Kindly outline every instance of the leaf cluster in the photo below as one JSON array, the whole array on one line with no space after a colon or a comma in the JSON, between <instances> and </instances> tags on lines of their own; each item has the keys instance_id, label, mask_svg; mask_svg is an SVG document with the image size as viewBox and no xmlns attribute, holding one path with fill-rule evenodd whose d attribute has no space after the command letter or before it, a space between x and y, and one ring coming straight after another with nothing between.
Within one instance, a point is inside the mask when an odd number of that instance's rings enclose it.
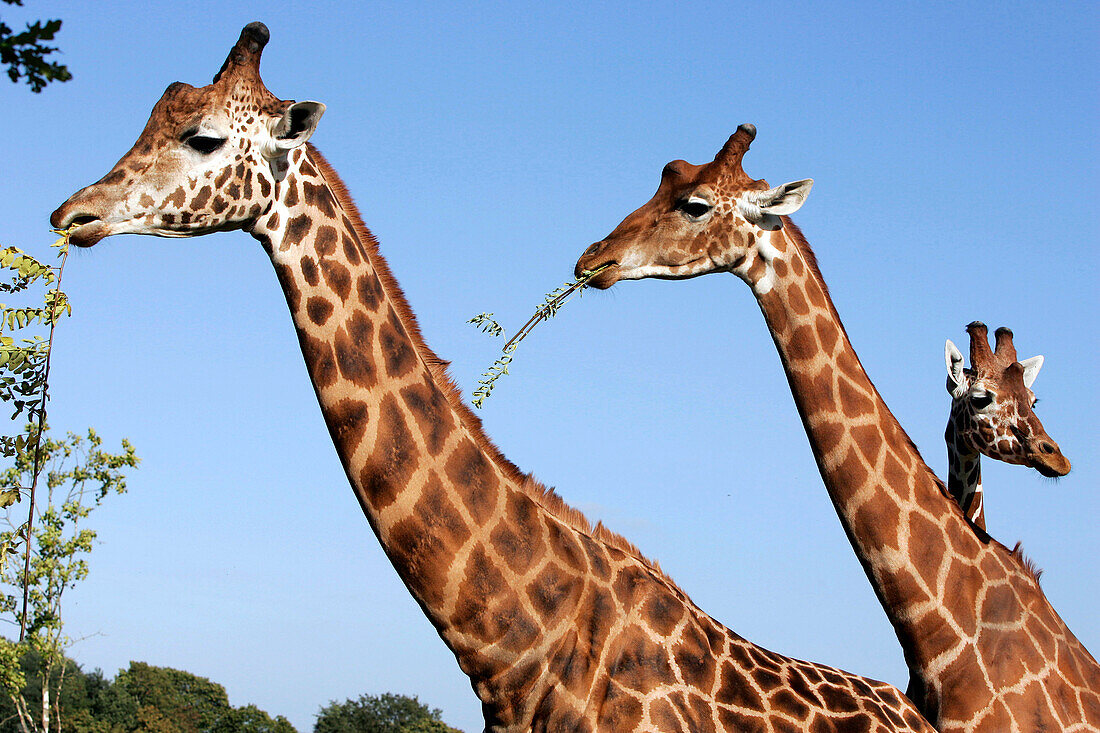
<instances>
[{"instance_id":1,"label":"leaf cluster","mask_svg":"<svg viewBox=\"0 0 1100 733\"><path fill-rule=\"evenodd\" d=\"M62 317L72 315L71 303L59 286L61 273L68 251L68 234L58 232L62 235L52 246L58 249L59 266L55 267L44 264L16 247L0 248L0 293L25 294L36 283L49 287L40 295L41 305L11 305L0 303L0 400L10 403L13 409L12 420L27 411L32 421L40 417L48 398L47 388L50 340L54 328ZM10 457L27 447L26 436L0 436L0 456ZM0 495L0 508L7 506L15 497Z\"/></svg>"},{"instance_id":2,"label":"leaf cluster","mask_svg":"<svg viewBox=\"0 0 1100 733\"><path fill-rule=\"evenodd\" d=\"M545 295L543 301L536 309L535 313L502 348L502 354L489 368L478 382L478 387L474 390L471 401L474 407L481 408L484 402L491 394L497 380L508 373L508 367L513 359L513 354L518 345L538 323L556 316L566 300L575 292L582 291L591 279L611 265L605 265L592 271L585 271L577 278L558 287ZM500 336L505 334L504 328L493 319L493 313L480 313L467 321L491 336Z\"/></svg>"},{"instance_id":3,"label":"leaf cluster","mask_svg":"<svg viewBox=\"0 0 1100 733\"><path fill-rule=\"evenodd\" d=\"M55 19L28 23L25 30L17 33L0 20L0 63L7 66L7 73L12 82L17 83L23 77L34 93L38 93L51 81L65 82L73 77L65 65L47 60L48 56L58 51L56 47L46 45L42 42L53 41L62 26L62 20ZM22 0L4 0L6 4L22 6Z\"/></svg>"},{"instance_id":4,"label":"leaf cluster","mask_svg":"<svg viewBox=\"0 0 1100 733\"><path fill-rule=\"evenodd\" d=\"M14 622L17 600L15 591L27 584L30 609L27 637L39 639L50 647L60 642L60 604L63 593L88 575L88 566L84 556L91 552L96 535L95 531L82 526L82 522L108 495L126 493L126 470L137 467L139 460L132 445L124 439L119 453L103 450L102 439L92 428L82 435L69 432L61 440L50 437L48 429L38 438L40 463L45 477L45 494L37 524L32 533L31 562L25 579L21 569L6 567L0 568L0 586L13 591L0 594L0 620ZM24 492L34 468L34 457L28 450L15 454L12 464L0 471L0 492ZM5 530L0 532L0 546L17 548L25 541L24 526L15 524L9 509L4 519ZM28 425L27 434L36 434L36 426Z\"/></svg>"}]
</instances>

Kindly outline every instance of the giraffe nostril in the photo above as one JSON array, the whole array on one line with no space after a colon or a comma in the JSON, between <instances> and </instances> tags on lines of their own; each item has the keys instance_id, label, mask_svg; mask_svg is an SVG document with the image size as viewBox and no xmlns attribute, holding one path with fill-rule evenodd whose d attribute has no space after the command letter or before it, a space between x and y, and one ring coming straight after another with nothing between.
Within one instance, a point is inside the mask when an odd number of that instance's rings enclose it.
<instances>
[{"instance_id":1,"label":"giraffe nostril","mask_svg":"<svg viewBox=\"0 0 1100 733\"><path fill-rule=\"evenodd\" d=\"M1057 452L1057 450L1054 446L1049 443L1044 441L1040 443L1040 450L1044 453L1049 454L1053 454Z\"/></svg>"},{"instance_id":2,"label":"giraffe nostril","mask_svg":"<svg viewBox=\"0 0 1100 733\"><path fill-rule=\"evenodd\" d=\"M600 243L594 243L588 248L584 251L584 256L594 255L598 250L600 246Z\"/></svg>"}]
</instances>

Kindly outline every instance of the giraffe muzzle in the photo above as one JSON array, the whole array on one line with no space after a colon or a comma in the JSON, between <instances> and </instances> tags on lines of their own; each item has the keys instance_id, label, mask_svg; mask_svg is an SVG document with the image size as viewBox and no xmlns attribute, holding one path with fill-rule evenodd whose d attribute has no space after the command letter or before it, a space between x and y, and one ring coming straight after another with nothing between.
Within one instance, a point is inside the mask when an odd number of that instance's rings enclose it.
<instances>
[{"instance_id":1,"label":"giraffe muzzle","mask_svg":"<svg viewBox=\"0 0 1100 733\"><path fill-rule=\"evenodd\" d=\"M70 219L56 228L65 229L75 226L71 232L69 240L71 244L81 247L91 247L110 234L107 223L100 219L89 215L79 215Z\"/></svg>"},{"instance_id":2,"label":"giraffe muzzle","mask_svg":"<svg viewBox=\"0 0 1100 733\"><path fill-rule=\"evenodd\" d=\"M1057 478L1067 475L1071 469L1070 461L1063 455L1058 444L1053 441L1040 426L1033 426L1029 432L1015 425L1010 425L1009 429L1023 450L1017 453L1017 460L1002 459L1011 462L1023 463L1037 471L1042 475L1049 478Z\"/></svg>"},{"instance_id":3,"label":"giraffe muzzle","mask_svg":"<svg viewBox=\"0 0 1100 733\"><path fill-rule=\"evenodd\" d=\"M1038 441L1035 447L1028 455L1028 464L1042 475L1049 478L1055 478L1067 475L1071 469L1071 463L1060 451L1057 445L1049 441Z\"/></svg>"},{"instance_id":4,"label":"giraffe muzzle","mask_svg":"<svg viewBox=\"0 0 1100 733\"><path fill-rule=\"evenodd\" d=\"M607 242L603 241L592 244L577 261L574 271L574 276L579 279L586 272L590 272L606 266L608 268L595 277L588 281L587 285L600 290L609 288L621 279L621 274L618 262L606 254Z\"/></svg>"},{"instance_id":5,"label":"giraffe muzzle","mask_svg":"<svg viewBox=\"0 0 1100 733\"><path fill-rule=\"evenodd\" d=\"M51 214L50 221L54 229L65 230L75 227L70 236L70 243L82 247L91 247L110 234L108 224L99 216L84 210L72 203L72 198Z\"/></svg>"}]
</instances>

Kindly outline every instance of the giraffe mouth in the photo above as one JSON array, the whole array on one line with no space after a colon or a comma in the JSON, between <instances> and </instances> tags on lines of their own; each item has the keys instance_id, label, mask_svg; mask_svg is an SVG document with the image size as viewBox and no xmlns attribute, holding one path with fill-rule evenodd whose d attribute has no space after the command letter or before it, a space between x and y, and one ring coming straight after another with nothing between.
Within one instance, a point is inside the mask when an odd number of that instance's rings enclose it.
<instances>
[{"instance_id":1,"label":"giraffe mouth","mask_svg":"<svg viewBox=\"0 0 1100 733\"><path fill-rule=\"evenodd\" d=\"M110 234L108 225L101 217L97 215L66 202L51 214L50 219L51 226L58 231L69 231L69 243L81 247L91 247L102 239Z\"/></svg>"},{"instance_id":2,"label":"giraffe mouth","mask_svg":"<svg viewBox=\"0 0 1100 733\"><path fill-rule=\"evenodd\" d=\"M91 247L97 243L109 234L108 226L103 220L91 215L80 215L72 218L64 228L71 230L69 239L70 243L80 247Z\"/></svg>"},{"instance_id":3,"label":"giraffe mouth","mask_svg":"<svg viewBox=\"0 0 1100 733\"><path fill-rule=\"evenodd\" d=\"M596 266L585 268L583 270L592 271L598 270L601 268L607 268L587 281L586 286L601 290L608 289L621 279L621 271L618 263L614 261L609 261ZM583 272L578 265L578 270L577 277L583 276Z\"/></svg>"},{"instance_id":4,"label":"giraffe mouth","mask_svg":"<svg viewBox=\"0 0 1100 733\"><path fill-rule=\"evenodd\" d=\"M1044 476L1050 478L1058 478L1067 475L1071 469L1071 463L1060 452L1052 453L1034 453L1028 457L1028 462L1030 466Z\"/></svg>"}]
</instances>

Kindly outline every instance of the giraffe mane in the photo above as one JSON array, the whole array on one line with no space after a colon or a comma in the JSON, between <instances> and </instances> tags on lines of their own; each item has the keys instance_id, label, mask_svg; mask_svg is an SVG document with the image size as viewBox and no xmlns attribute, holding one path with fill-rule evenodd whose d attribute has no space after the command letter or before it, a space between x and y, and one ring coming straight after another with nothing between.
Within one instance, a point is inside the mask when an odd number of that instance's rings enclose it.
<instances>
[{"instance_id":1,"label":"giraffe mane","mask_svg":"<svg viewBox=\"0 0 1100 733\"><path fill-rule=\"evenodd\" d=\"M630 555L651 570L677 593L687 597L671 578L661 570L659 564L643 555L633 543L597 522L594 526L581 511L567 504L554 490L538 481L532 474L524 472L505 456L486 434L481 420L466 403L459 388L447 370L450 362L437 356L424 340L416 317L386 260L379 251L377 239L364 223L357 207L342 180L316 147L307 142L308 158L318 168L367 250L372 264L390 301L409 334L421 360L426 364L433 379L445 397L448 404L480 448L506 475L516 487L559 521L597 542Z\"/></svg>"},{"instance_id":2,"label":"giraffe mane","mask_svg":"<svg viewBox=\"0 0 1100 733\"><path fill-rule=\"evenodd\" d=\"M1037 585L1039 585L1041 576L1043 572L1032 559L1026 556L1022 549L1022 542L1018 541L1012 550L1010 555L1026 573L1030 575Z\"/></svg>"}]
</instances>

